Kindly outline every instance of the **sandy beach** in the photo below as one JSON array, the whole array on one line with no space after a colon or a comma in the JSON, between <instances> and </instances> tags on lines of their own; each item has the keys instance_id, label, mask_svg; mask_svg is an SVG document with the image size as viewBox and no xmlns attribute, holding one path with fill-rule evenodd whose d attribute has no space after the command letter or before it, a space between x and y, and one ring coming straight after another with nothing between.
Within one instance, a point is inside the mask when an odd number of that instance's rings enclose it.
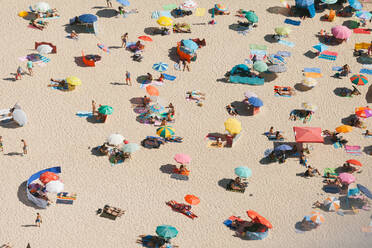
<instances>
[{"instance_id":1,"label":"sandy beach","mask_svg":"<svg viewBox=\"0 0 372 248\"><path fill-rule=\"evenodd\" d=\"M304 56L320 40L315 36L322 28L330 32L332 27L357 18L336 17L332 23L319 20L328 10L301 21L301 26L291 26L292 32L286 40L296 43L294 47L269 42L276 26L284 26L285 15L267 10L271 7L282 7L280 0L227 0L223 2L230 9L231 15L215 17L216 25L207 25L212 16L208 13L201 17L193 15L173 20L191 24L191 34L150 35L154 41L145 43L142 63L131 60L132 53L121 47L121 35L128 31L128 41L136 42L138 36L146 35L145 28L159 26L150 14L166 4L182 4L180 0L132 1L127 10L137 9L139 13L122 16L104 17L106 0L79 1L69 0L47 2L62 16L50 22L44 31L27 28L28 21L16 15L36 3L24 0L12 1L3 0L1 9L2 19L0 33L3 43L3 52L0 64L2 75L0 87L1 97L0 109L8 109L18 102L27 115L29 121L25 126L13 128L0 124L0 134L3 138L4 152L0 156L0 201L0 245L9 241L16 247L26 247L29 242L32 248L69 247L141 247L136 241L139 235L155 235L156 226L165 224L175 226L180 233L171 242L180 247L310 247L366 248L372 246L372 234L361 231L371 223L371 211L360 210L357 214L341 216L333 212L321 211L326 221L315 230L302 233L296 232L295 225L311 212L313 203L334 195L322 191L324 177L303 178L295 174L306 171L297 158L290 158L284 163L261 164L265 150L274 146L263 134L272 126L282 131L286 142L295 143L294 126L318 127L332 131L342 124L342 119L354 113L356 107L366 106L372 102L370 85L357 86L362 95L349 98L335 95L334 90L338 87L351 87L349 77L334 79L332 67L348 64L353 74L358 74L362 66L353 55L354 43L371 42L371 35L353 33L348 41L339 45L329 46L329 50L338 53L337 59L332 61ZM138 123L130 99L145 96L146 91L136 79L150 72L156 78L161 74L152 69L153 63L166 62L169 66L166 73L178 77L173 81L165 81L164 85L157 87L165 104L173 103L176 110L176 122L171 124L179 137L183 137L183 143L168 143L157 149L142 148L123 163L112 166L106 156L95 156L91 149L102 144L111 133L120 133L129 141L139 144L147 136L156 136L156 127ZM287 72L277 74L277 79L258 86L220 82L224 74L238 64L243 64L250 54L250 44L267 45L269 54L288 50L292 55L286 59ZM61 177L65 185L65 191L76 193L77 198L73 205L52 204L46 209L39 209L27 199L25 181L35 172L54 166L62 167ZM259 114L252 116L236 116L243 128L239 141L231 148L216 149L208 148L204 138L210 132L225 132L224 122L230 117L224 106L232 102L243 100L245 91L255 92L264 104ZM363 165L361 173L355 173L356 182L372 190L371 156L364 152L359 156L353 156L328 144L311 144L313 149L308 157L309 163L323 173L324 168L341 166L347 159L358 159ZM247 219L247 209L253 209L269 220L273 226L267 238L261 241L242 240L222 223L232 214ZM191 63L191 72L176 71L170 49L174 49L180 39L205 38L206 46L197 51L197 60ZM18 58L35 52L34 42L50 42L57 46L57 53L44 55L51 60L44 66L35 65L33 76L24 75L22 80L12 80L19 64L26 71L26 63ZM306 67L319 67L323 75L312 90L298 91L291 98L274 96L274 85L294 87L304 79L302 70ZM77 41L67 38L69 19L86 13L98 15L98 35L82 33ZM193 158L188 168L192 172L188 181L175 180L161 170L167 164L177 165L173 158L176 153L187 153ZM234 168L247 165L252 171L248 186L244 194L226 191L221 185L223 179L235 179ZM241 19L234 15L239 8L255 11L259 18L258 27L243 35L228 27ZM92 98L99 104L112 106L114 110L105 123L93 123L74 115L80 111L91 111ZM165 202L172 200L183 202L186 194L194 194L200 198L200 203L191 209L199 217L193 220L168 208ZM310 102L319 107L310 122L305 124L288 120L291 110L301 108L302 102ZM69 92L64 92L47 87L51 78L61 79L74 75L81 79L82 85ZM355 128L350 132L341 135L348 140L348 145L370 146L372 141L362 135L366 130ZM126 210L124 215L114 221L97 216L95 211L107 204ZM83 50L87 54L98 54L103 58L94 67L82 67L75 62ZM185 99L186 91L196 90L207 94L202 107ZM208 0L200 0L197 7L209 9L217 2ZM44 218L40 229L33 226L37 211ZM27 156L20 156L23 144L20 139L26 139L29 148ZM132 86L124 85L126 70L132 74ZM102 43L111 48L109 54L98 48L96 43ZM363 119L367 129L372 129L372 118ZM364 10L372 11L372 3L364 3ZM116 10L119 5L115 0L112 7ZM372 24L368 21L366 28L372 28ZM364 74L371 82L372 76ZM300 20L297 16L290 19Z\"/></svg>"}]
</instances>

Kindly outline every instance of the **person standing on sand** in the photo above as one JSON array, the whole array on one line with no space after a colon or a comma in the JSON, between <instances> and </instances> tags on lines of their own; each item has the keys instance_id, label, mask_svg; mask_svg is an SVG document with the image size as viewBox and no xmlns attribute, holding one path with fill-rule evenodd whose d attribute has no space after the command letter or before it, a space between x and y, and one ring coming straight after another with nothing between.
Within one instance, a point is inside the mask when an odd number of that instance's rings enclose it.
<instances>
[{"instance_id":1,"label":"person standing on sand","mask_svg":"<svg viewBox=\"0 0 372 248\"><path fill-rule=\"evenodd\" d=\"M33 63L30 59L27 63L27 68L30 76L33 76Z\"/></svg>"},{"instance_id":2,"label":"person standing on sand","mask_svg":"<svg viewBox=\"0 0 372 248\"><path fill-rule=\"evenodd\" d=\"M122 42L122 48L126 48L127 41L128 37L128 33L125 33L125 34L121 36Z\"/></svg>"},{"instance_id":3,"label":"person standing on sand","mask_svg":"<svg viewBox=\"0 0 372 248\"><path fill-rule=\"evenodd\" d=\"M3 148L3 143L2 136L0 136L0 151L3 152L4 151Z\"/></svg>"},{"instance_id":4,"label":"person standing on sand","mask_svg":"<svg viewBox=\"0 0 372 248\"><path fill-rule=\"evenodd\" d=\"M26 155L27 153L27 144L25 140L23 138L21 141L23 144L23 152L22 156Z\"/></svg>"},{"instance_id":5,"label":"person standing on sand","mask_svg":"<svg viewBox=\"0 0 372 248\"><path fill-rule=\"evenodd\" d=\"M22 70L21 66L18 66L15 79L17 80L21 80L22 78L23 68Z\"/></svg>"},{"instance_id":6,"label":"person standing on sand","mask_svg":"<svg viewBox=\"0 0 372 248\"><path fill-rule=\"evenodd\" d=\"M40 214L38 213L37 212L37 216L35 220L35 225L38 227L40 227L41 222L42 224L42 219Z\"/></svg>"},{"instance_id":7,"label":"person standing on sand","mask_svg":"<svg viewBox=\"0 0 372 248\"><path fill-rule=\"evenodd\" d=\"M131 77L129 72L127 70L126 73L126 83L127 85L132 86Z\"/></svg>"},{"instance_id":8,"label":"person standing on sand","mask_svg":"<svg viewBox=\"0 0 372 248\"><path fill-rule=\"evenodd\" d=\"M106 0L107 6L108 7L112 7L112 3L111 0Z\"/></svg>"}]
</instances>

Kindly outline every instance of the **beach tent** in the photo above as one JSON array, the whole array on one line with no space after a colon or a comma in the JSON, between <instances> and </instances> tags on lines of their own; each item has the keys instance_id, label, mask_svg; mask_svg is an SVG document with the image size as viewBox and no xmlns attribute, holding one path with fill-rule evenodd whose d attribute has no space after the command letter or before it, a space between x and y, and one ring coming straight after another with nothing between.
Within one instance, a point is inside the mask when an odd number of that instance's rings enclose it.
<instances>
[{"instance_id":1,"label":"beach tent","mask_svg":"<svg viewBox=\"0 0 372 248\"><path fill-rule=\"evenodd\" d=\"M311 18L313 18L315 15L315 11L314 0L296 0L295 3L297 8L307 9L307 11L308 11Z\"/></svg>"},{"instance_id":2,"label":"beach tent","mask_svg":"<svg viewBox=\"0 0 372 248\"><path fill-rule=\"evenodd\" d=\"M294 132L295 136L295 139L297 143L322 143L324 142L324 138L321 136L322 132L321 128L315 127L293 127Z\"/></svg>"}]
</instances>

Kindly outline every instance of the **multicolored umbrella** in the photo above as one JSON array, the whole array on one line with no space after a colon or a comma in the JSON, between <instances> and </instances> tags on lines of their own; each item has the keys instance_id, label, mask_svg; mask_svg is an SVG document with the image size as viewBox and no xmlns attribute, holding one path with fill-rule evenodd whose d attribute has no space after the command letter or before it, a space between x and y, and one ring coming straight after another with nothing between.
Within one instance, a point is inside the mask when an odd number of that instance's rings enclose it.
<instances>
[{"instance_id":1,"label":"multicolored umbrella","mask_svg":"<svg viewBox=\"0 0 372 248\"><path fill-rule=\"evenodd\" d=\"M254 67L252 68L258 72L263 72L267 71L268 67L266 63L262 61L259 60L259 61L254 62L253 66Z\"/></svg>"},{"instance_id":2,"label":"multicolored umbrella","mask_svg":"<svg viewBox=\"0 0 372 248\"><path fill-rule=\"evenodd\" d=\"M256 97L252 97L248 98L249 105L250 104L255 107L262 107L263 105L263 104L262 100Z\"/></svg>"},{"instance_id":3,"label":"multicolored umbrella","mask_svg":"<svg viewBox=\"0 0 372 248\"><path fill-rule=\"evenodd\" d=\"M302 102L302 106L305 110L309 111L314 112L317 110L317 106L313 105L312 103L304 102L303 104Z\"/></svg>"},{"instance_id":4,"label":"multicolored umbrella","mask_svg":"<svg viewBox=\"0 0 372 248\"><path fill-rule=\"evenodd\" d=\"M255 211L251 210L249 210L248 209L247 214L252 220L254 222L262 224L271 229L272 228L273 228L272 224L265 218L259 214Z\"/></svg>"},{"instance_id":5,"label":"multicolored umbrella","mask_svg":"<svg viewBox=\"0 0 372 248\"><path fill-rule=\"evenodd\" d=\"M322 224L325 220L322 214L318 211L312 211L310 214L309 218L313 223L318 224Z\"/></svg>"},{"instance_id":6,"label":"multicolored umbrella","mask_svg":"<svg viewBox=\"0 0 372 248\"><path fill-rule=\"evenodd\" d=\"M356 74L352 76L351 75L350 80L351 82L356 85L364 85L368 83L368 79L363 75L359 74Z\"/></svg>"},{"instance_id":7,"label":"multicolored umbrella","mask_svg":"<svg viewBox=\"0 0 372 248\"><path fill-rule=\"evenodd\" d=\"M156 130L156 134L160 136L160 137L167 138L168 138L174 135L175 133L175 129L173 127L169 126L163 126L161 127Z\"/></svg>"},{"instance_id":8,"label":"multicolored umbrella","mask_svg":"<svg viewBox=\"0 0 372 248\"><path fill-rule=\"evenodd\" d=\"M138 144L134 143L127 143L129 144L125 144L122 149L123 152L129 153L133 153L139 150L140 148L140 146Z\"/></svg>"},{"instance_id":9,"label":"multicolored umbrella","mask_svg":"<svg viewBox=\"0 0 372 248\"><path fill-rule=\"evenodd\" d=\"M105 105L103 105L98 108L98 112L104 115L111 115L113 112L113 108L111 106Z\"/></svg>"},{"instance_id":10,"label":"multicolored umbrella","mask_svg":"<svg viewBox=\"0 0 372 248\"><path fill-rule=\"evenodd\" d=\"M71 77L66 78L66 82L71 85L77 86L82 84L82 81L78 78L74 76L69 76Z\"/></svg>"},{"instance_id":11,"label":"multicolored umbrella","mask_svg":"<svg viewBox=\"0 0 372 248\"><path fill-rule=\"evenodd\" d=\"M316 44L318 45L313 46L313 48L320 52L326 51L328 48L329 47L321 43Z\"/></svg>"},{"instance_id":12,"label":"multicolored umbrella","mask_svg":"<svg viewBox=\"0 0 372 248\"><path fill-rule=\"evenodd\" d=\"M159 96L159 92L157 88L156 87L152 85L148 85L146 88L147 93L151 96Z\"/></svg>"},{"instance_id":13,"label":"multicolored umbrella","mask_svg":"<svg viewBox=\"0 0 372 248\"><path fill-rule=\"evenodd\" d=\"M173 25L173 20L169 17L163 16L161 17L157 20L157 23L162 26L169 26Z\"/></svg>"},{"instance_id":14,"label":"multicolored umbrella","mask_svg":"<svg viewBox=\"0 0 372 248\"><path fill-rule=\"evenodd\" d=\"M307 87L311 88L316 86L317 84L317 83L316 79L312 78L306 78L302 80L302 84Z\"/></svg>"},{"instance_id":15,"label":"multicolored umbrella","mask_svg":"<svg viewBox=\"0 0 372 248\"><path fill-rule=\"evenodd\" d=\"M150 112L155 113L160 113L164 111L164 107L157 103L155 104L154 104L149 108Z\"/></svg>"},{"instance_id":16,"label":"multicolored umbrella","mask_svg":"<svg viewBox=\"0 0 372 248\"><path fill-rule=\"evenodd\" d=\"M281 56L276 54L270 54L267 58L269 61L270 62L273 64L286 64L284 57Z\"/></svg>"},{"instance_id":17,"label":"multicolored umbrella","mask_svg":"<svg viewBox=\"0 0 372 248\"><path fill-rule=\"evenodd\" d=\"M361 19L370 20L372 18L372 14L370 12L366 11L357 11L356 14L357 17Z\"/></svg>"},{"instance_id":18,"label":"multicolored umbrella","mask_svg":"<svg viewBox=\"0 0 372 248\"><path fill-rule=\"evenodd\" d=\"M189 155L181 153L178 154L177 153L174 157L174 160L178 163L185 165L185 164L189 164L191 161L191 157Z\"/></svg>"},{"instance_id":19,"label":"multicolored umbrella","mask_svg":"<svg viewBox=\"0 0 372 248\"><path fill-rule=\"evenodd\" d=\"M215 4L215 9L217 9L219 11L226 11L229 9L223 4Z\"/></svg>"},{"instance_id":20,"label":"multicolored umbrella","mask_svg":"<svg viewBox=\"0 0 372 248\"><path fill-rule=\"evenodd\" d=\"M334 197L329 197L324 200L324 205L328 211L338 211L340 207L340 200L338 198Z\"/></svg>"},{"instance_id":21,"label":"multicolored umbrella","mask_svg":"<svg viewBox=\"0 0 372 248\"><path fill-rule=\"evenodd\" d=\"M350 159L350 160L345 161L350 164L362 167L362 163L359 161L354 159Z\"/></svg>"},{"instance_id":22,"label":"multicolored umbrella","mask_svg":"<svg viewBox=\"0 0 372 248\"><path fill-rule=\"evenodd\" d=\"M145 41L153 41L151 37L147 36L139 36L138 39Z\"/></svg>"},{"instance_id":23,"label":"multicolored umbrella","mask_svg":"<svg viewBox=\"0 0 372 248\"><path fill-rule=\"evenodd\" d=\"M331 32L335 38L340 39L346 40L347 39L351 36L352 32L350 29L345 26L341 25L340 25L333 27L331 30Z\"/></svg>"},{"instance_id":24,"label":"multicolored umbrella","mask_svg":"<svg viewBox=\"0 0 372 248\"><path fill-rule=\"evenodd\" d=\"M292 31L290 27L286 26L283 26L275 28L275 32L279 35L287 35Z\"/></svg>"},{"instance_id":25,"label":"multicolored umbrella","mask_svg":"<svg viewBox=\"0 0 372 248\"><path fill-rule=\"evenodd\" d=\"M253 23L257 23L258 21L258 17L254 12L250 11L248 11L247 13L246 11L245 17L249 22Z\"/></svg>"},{"instance_id":26,"label":"multicolored umbrella","mask_svg":"<svg viewBox=\"0 0 372 248\"><path fill-rule=\"evenodd\" d=\"M157 71L160 72L166 71L168 68L168 64L161 62L157 63L155 63L152 68Z\"/></svg>"},{"instance_id":27,"label":"multicolored umbrella","mask_svg":"<svg viewBox=\"0 0 372 248\"><path fill-rule=\"evenodd\" d=\"M200 203L200 199L194 195L186 195L184 198L186 202L192 205L196 205Z\"/></svg>"},{"instance_id":28,"label":"multicolored umbrella","mask_svg":"<svg viewBox=\"0 0 372 248\"><path fill-rule=\"evenodd\" d=\"M116 146L122 144L123 144L125 138L120 134L119 134L115 133L117 134L112 134L107 138L107 142L111 145L115 145Z\"/></svg>"},{"instance_id":29,"label":"multicolored umbrella","mask_svg":"<svg viewBox=\"0 0 372 248\"><path fill-rule=\"evenodd\" d=\"M234 171L237 176L243 178L249 178L252 174L252 173L251 169L245 166L242 166L235 168Z\"/></svg>"},{"instance_id":30,"label":"multicolored umbrella","mask_svg":"<svg viewBox=\"0 0 372 248\"><path fill-rule=\"evenodd\" d=\"M335 129L337 131L335 132L342 133L347 133L351 131L352 131L353 127L352 129L352 126L346 125L342 125L340 126Z\"/></svg>"},{"instance_id":31,"label":"multicolored umbrella","mask_svg":"<svg viewBox=\"0 0 372 248\"><path fill-rule=\"evenodd\" d=\"M123 6L129 6L130 5L129 1L125 0L116 0L117 2Z\"/></svg>"},{"instance_id":32,"label":"multicolored umbrella","mask_svg":"<svg viewBox=\"0 0 372 248\"><path fill-rule=\"evenodd\" d=\"M283 144L279 146L274 149L276 151L289 151L293 149L292 147L286 144Z\"/></svg>"},{"instance_id":33,"label":"multicolored umbrella","mask_svg":"<svg viewBox=\"0 0 372 248\"><path fill-rule=\"evenodd\" d=\"M156 234L165 239L170 239L176 237L178 233L178 231L175 227L168 225L161 225L163 226L158 226L156 229Z\"/></svg>"},{"instance_id":34,"label":"multicolored umbrella","mask_svg":"<svg viewBox=\"0 0 372 248\"><path fill-rule=\"evenodd\" d=\"M360 117L363 118L368 118L372 116L372 109L371 109L368 107L359 107L355 109L355 114Z\"/></svg>"},{"instance_id":35,"label":"multicolored umbrella","mask_svg":"<svg viewBox=\"0 0 372 248\"><path fill-rule=\"evenodd\" d=\"M238 134L240 133L242 129L241 122L234 118L229 118L225 121L224 126L225 124L225 129L231 134Z\"/></svg>"},{"instance_id":36,"label":"multicolored umbrella","mask_svg":"<svg viewBox=\"0 0 372 248\"><path fill-rule=\"evenodd\" d=\"M350 184L354 182L355 182L355 178L352 174L348 173L340 173L338 177L341 183L346 184Z\"/></svg>"}]
</instances>

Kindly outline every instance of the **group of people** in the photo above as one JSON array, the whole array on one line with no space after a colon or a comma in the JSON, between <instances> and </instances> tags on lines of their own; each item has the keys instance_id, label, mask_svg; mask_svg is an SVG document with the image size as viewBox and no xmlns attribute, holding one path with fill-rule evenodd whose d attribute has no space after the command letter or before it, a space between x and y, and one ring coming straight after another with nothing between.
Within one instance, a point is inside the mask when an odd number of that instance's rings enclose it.
<instances>
[{"instance_id":1,"label":"group of people","mask_svg":"<svg viewBox=\"0 0 372 248\"><path fill-rule=\"evenodd\" d=\"M313 113L314 113L313 111L305 110L295 110L290 113L290 115L289 120L296 121L299 119L303 118L303 122L304 124L308 122L311 118Z\"/></svg>"},{"instance_id":2,"label":"group of people","mask_svg":"<svg viewBox=\"0 0 372 248\"><path fill-rule=\"evenodd\" d=\"M98 121L103 121L101 122L105 123L107 119L107 115L103 114L98 111L97 112L96 103L93 99L92 101L92 114L94 118ZM103 106L100 103L99 107Z\"/></svg>"},{"instance_id":3,"label":"group of people","mask_svg":"<svg viewBox=\"0 0 372 248\"><path fill-rule=\"evenodd\" d=\"M44 13L38 12L36 13L36 17L30 20L29 24L34 27L40 30L42 30L47 27L48 24L49 23L43 20L39 20L42 18L46 18L59 17L59 15L56 9L54 8Z\"/></svg>"}]
</instances>

